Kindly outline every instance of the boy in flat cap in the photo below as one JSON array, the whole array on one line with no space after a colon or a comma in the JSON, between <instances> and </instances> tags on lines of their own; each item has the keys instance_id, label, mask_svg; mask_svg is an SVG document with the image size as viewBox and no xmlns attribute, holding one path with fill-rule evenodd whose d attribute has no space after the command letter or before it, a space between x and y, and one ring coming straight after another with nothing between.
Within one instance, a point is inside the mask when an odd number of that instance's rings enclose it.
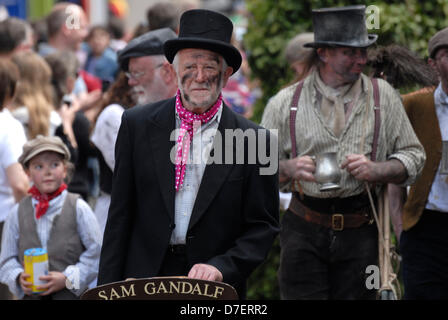
<instances>
[{"instance_id":1,"label":"boy in flat cap","mask_svg":"<svg viewBox=\"0 0 448 320\"><path fill-rule=\"evenodd\" d=\"M403 231L400 238L400 252L402 256L403 275L405 299L448 299L448 278L446 271L448 264L448 234L446 230L448 223L448 78L448 27L433 35L428 44L429 64L439 76L440 82L437 87L427 88L403 96L403 103L408 116L415 131L426 152L427 158L421 177L411 187L406 197L406 189L402 188L399 196L393 200L404 202L403 210L396 215L402 217L402 225Z\"/></svg>"},{"instance_id":2,"label":"boy in flat cap","mask_svg":"<svg viewBox=\"0 0 448 320\"><path fill-rule=\"evenodd\" d=\"M13 209L6 220L2 243L2 250L0 256L0 280L9 286L11 292L19 299L52 299L56 300L77 299L97 275L98 264L101 242L99 227L95 217L89 206L78 195L66 192L67 186L64 182L67 176L67 168L70 155L67 148L60 138L39 136L24 145L22 154L19 159L34 186L29 190L30 195L18 203ZM49 274L38 279L45 283L39 287L44 292L37 294L33 294L30 288L29 275L24 272L23 264L25 251L32 248L42 248L47 250L49 259ZM68 290L66 283L70 283Z\"/></svg>"},{"instance_id":3,"label":"boy in flat cap","mask_svg":"<svg viewBox=\"0 0 448 320\"><path fill-rule=\"evenodd\" d=\"M376 42L377 35L367 33L365 21L365 5L313 10L314 41L304 45L312 48L315 61L313 69L305 79L280 91L267 105L262 120L262 126L278 130L280 162L279 171L282 187L294 191L290 205L283 218L280 234L281 252L279 275L280 290L282 299L375 299L377 290L369 290L366 285L366 268L371 265L378 265L378 232L372 215L368 192L374 195L380 191L380 185L391 182L405 186L413 183L421 172L425 158L424 151L415 134L403 109L400 98L388 83L380 79L370 79L361 72L367 61L367 48ZM337 185L326 188L316 181L317 175L314 155L336 153L337 162L341 178Z\"/></svg>"},{"instance_id":4,"label":"boy in flat cap","mask_svg":"<svg viewBox=\"0 0 448 320\"><path fill-rule=\"evenodd\" d=\"M174 98L124 111L116 145L116 159L110 209L105 231L100 263L98 283L103 284L127 279L161 276L187 276L191 278L224 282L233 285L242 299L245 295L245 283L250 274L266 257L278 231L278 173L262 175L259 170L264 167L256 154L254 163L231 161L220 161L228 158L233 141L225 140L224 130L251 130L256 138L251 144L260 145L270 154L270 134L264 131L268 138L261 142L258 133L264 129L231 111L222 100L221 91L231 74L237 71L242 61L239 51L230 44L233 26L228 18L216 12L205 10L190 10L183 14L180 21L180 33L178 38L167 41L164 46L165 54L176 70L179 90ZM193 146L199 144L204 151L214 149L214 155L223 155L221 160L210 163L192 163ZM239 151L249 156L249 148L247 140ZM218 133L222 139L218 145Z\"/></svg>"}]
</instances>

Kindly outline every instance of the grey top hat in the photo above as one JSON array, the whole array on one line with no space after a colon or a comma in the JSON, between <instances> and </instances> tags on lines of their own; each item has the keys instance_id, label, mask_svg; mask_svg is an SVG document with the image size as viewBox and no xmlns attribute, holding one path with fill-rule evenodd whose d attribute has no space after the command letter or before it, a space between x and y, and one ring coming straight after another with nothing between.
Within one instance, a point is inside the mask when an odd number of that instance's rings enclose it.
<instances>
[{"instance_id":1,"label":"grey top hat","mask_svg":"<svg viewBox=\"0 0 448 320\"><path fill-rule=\"evenodd\" d=\"M374 34L368 34L366 26L365 13L366 6L362 5L317 9L312 11L314 34L314 42L308 43L303 46L308 47L313 47L313 48L338 46L364 48L369 46L376 42L378 35Z\"/></svg>"}]
</instances>

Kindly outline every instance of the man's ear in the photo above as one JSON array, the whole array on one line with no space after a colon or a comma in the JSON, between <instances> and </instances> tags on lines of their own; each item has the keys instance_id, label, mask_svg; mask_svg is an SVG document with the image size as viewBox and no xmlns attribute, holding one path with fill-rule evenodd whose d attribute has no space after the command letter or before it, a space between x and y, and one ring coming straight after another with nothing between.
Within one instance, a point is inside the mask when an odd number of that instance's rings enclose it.
<instances>
[{"instance_id":1,"label":"man's ear","mask_svg":"<svg viewBox=\"0 0 448 320\"><path fill-rule=\"evenodd\" d=\"M227 69L225 71L225 75L228 79L233 73L233 68L231 67L227 67Z\"/></svg>"},{"instance_id":2,"label":"man's ear","mask_svg":"<svg viewBox=\"0 0 448 320\"><path fill-rule=\"evenodd\" d=\"M64 23L61 27L60 32L66 37L68 37L70 34L71 30L68 28L66 23Z\"/></svg>"},{"instance_id":3,"label":"man's ear","mask_svg":"<svg viewBox=\"0 0 448 320\"><path fill-rule=\"evenodd\" d=\"M227 82L230 77L233 73L233 68L229 66L229 68L228 66L224 72L223 83L223 89L227 84Z\"/></svg>"},{"instance_id":4,"label":"man's ear","mask_svg":"<svg viewBox=\"0 0 448 320\"><path fill-rule=\"evenodd\" d=\"M317 50L316 51L318 56L321 61L326 62L327 62L328 51L327 48L317 48Z\"/></svg>"},{"instance_id":5,"label":"man's ear","mask_svg":"<svg viewBox=\"0 0 448 320\"><path fill-rule=\"evenodd\" d=\"M430 58L428 58L428 64L433 70L434 71L437 73L438 76L439 74L437 67L436 62L434 59Z\"/></svg>"},{"instance_id":6,"label":"man's ear","mask_svg":"<svg viewBox=\"0 0 448 320\"><path fill-rule=\"evenodd\" d=\"M161 76L165 83L171 83L176 76L176 73L174 69L173 65L167 62L164 62L163 66L161 68L160 73L161 71Z\"/></svg>"}]
</instances>

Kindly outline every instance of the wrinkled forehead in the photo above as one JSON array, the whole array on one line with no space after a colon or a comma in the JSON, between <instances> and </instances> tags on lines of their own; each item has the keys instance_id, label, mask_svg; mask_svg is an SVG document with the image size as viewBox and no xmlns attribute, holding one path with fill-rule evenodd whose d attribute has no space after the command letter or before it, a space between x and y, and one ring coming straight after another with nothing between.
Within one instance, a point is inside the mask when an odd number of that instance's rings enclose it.
<instances>
[{"instance_id":1,"label":"wrinkled forehead","mask_svg":"<svg viewBox=\"0 0 448 320\"><path fill-rule=\"evenodd\" d=\"M330 50L335 51L333 52L348 53L365 52L367 52L367 48L361 47L363 48L357 47L351 47L345 46L342 46L338 47L330 47Z\"/></svg>"},{"instance_id":2,"label":"wrinkled forehead","mask_svg":"<svg viewBox=\"0 0 448 320\"><path fill-rule=\"evenodd\" d=\"M144 69L149 68L152 66L153 62L153 57L151 56L142 56L140 57L133 57L129 59L129 70L131 71L138 70L142 71Z\"/></svg>"},{"instance_id":3,"label":"wrinkled forehead","mask_svg":"<svg viewBox=\"0 0 448 320\"><path fill-rule=\"evenodd\" d=\"M179 58L183 61L194 61L201 60L207 62L214 62L219 65L221 64L222 60L222 56L219 54L215 52L208 50L204 49L188 48L187 49L183 49L178 52Z\"/></svg>"}]
</instances>

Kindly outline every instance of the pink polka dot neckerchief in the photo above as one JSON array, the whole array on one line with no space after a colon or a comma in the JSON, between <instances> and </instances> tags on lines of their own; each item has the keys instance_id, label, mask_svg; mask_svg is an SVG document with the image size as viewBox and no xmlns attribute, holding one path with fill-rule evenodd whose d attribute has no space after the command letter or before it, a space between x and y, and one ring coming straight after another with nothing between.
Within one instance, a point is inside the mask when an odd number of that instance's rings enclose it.
<instances>
[{"instance_id":1,"label":"pink polka dot neckerchief","mask_svg":"<svg viewBox=\"0 0 448 320\"><path fill-rule=\"evenodd\" d=\"M215 104L206 112L202 114L196 114L184 108L180 96L180 90L178 90L176 97L176 110L181 120L181 125L177 142L176 164L175 171L175 188L177 192L182 187L185 175L186 165L188 159L190 146L194 134L200 125L208 123L217 113L222 103L222 95L219 96Z\"/></svg>"}]
</instances>

